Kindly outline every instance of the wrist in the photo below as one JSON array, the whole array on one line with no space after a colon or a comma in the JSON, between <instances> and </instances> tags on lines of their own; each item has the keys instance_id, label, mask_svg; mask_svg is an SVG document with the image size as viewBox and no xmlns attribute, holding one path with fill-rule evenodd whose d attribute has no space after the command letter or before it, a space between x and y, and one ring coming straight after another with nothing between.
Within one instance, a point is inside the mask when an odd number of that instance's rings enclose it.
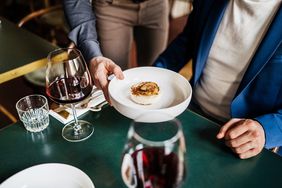
<instances>
[{"instance_id":1,"label":"wrist","mask_svg":"<svg viewBox=\"0 0 282 188\"><path fill-rule=\"evenodd\" d=\"M97 64L99 59L104 56L100 55L98 56L92 57L89 62L89 64Z\"/></svg>"}]
</instances>

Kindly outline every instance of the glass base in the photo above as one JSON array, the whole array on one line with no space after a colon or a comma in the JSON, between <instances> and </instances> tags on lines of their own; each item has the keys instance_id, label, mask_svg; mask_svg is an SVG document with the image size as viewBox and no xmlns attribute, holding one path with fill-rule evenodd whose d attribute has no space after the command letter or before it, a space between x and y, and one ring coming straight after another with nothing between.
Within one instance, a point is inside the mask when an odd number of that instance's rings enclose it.
<instances>
[{"instance_id":1,"label":"glass base","mask_svg":"<svg viewBox=\"0 0 282 188\"><path fill-rule=\"evenodd\" d=\"M80 120L78 120L78 124L80 124L76 127L77 131L75 131L75 122L71 122L71 123L65 125L62 131L62 135L65 140L72 142L78 142L83 141L87 139L93 134L94 130L94 129L93 125L86 121Z\"/></svg>"}]
</instances>

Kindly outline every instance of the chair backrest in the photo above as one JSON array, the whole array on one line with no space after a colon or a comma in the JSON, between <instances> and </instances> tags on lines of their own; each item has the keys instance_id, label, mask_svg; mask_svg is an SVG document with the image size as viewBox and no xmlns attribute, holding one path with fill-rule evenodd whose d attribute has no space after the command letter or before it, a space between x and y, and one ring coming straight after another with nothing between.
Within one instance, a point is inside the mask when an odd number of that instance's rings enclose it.
<instances>
[{"instance_id":1,"label":"chair backrest","mask_svg":"<svg viewBox=\"0 0 282 188\"><path fill-rule=\"evenodd\" d=\"M37 10L27 15L18 22L18 27L24 27L28 30L34 33L47 40L55 45L59 47L67 47L74 46L68 38L68 34L69 30L64 17L64 13L61 5L57 5ZM45 68L37 70L25 75L25 78L31 83L40 87L44 87L45 83Z\"/></svg>"},{"instance_id":2,"label":"chair backrest","mask_svg":"<svg viewBox=\"0 0 282 188\"><path fill-rule=\"evenodd\" d=\"M30 12L34 12L34 11L45 8L48 8L55 5L61 4L62 0L28 0L29 4Z\"/></svg>"},{"instance_id":3,"label":"chair backrest","mask_svg":"<svg viewBox=\"0 0 282 188\"><path fill-rule=\"evenodd\" d=\"M31 13L27 15L19 21L17 25L19 26L17 27L21 27L28 22L32 20L47 14L58 11L61 11L62 7L61 5L57 5L57 6L45 8L32 12Z\"/></svg>"},{"instance_id":4,"label":"chair backrest","mask_svg":"<svg viewBox=\"0 0 282 188\"><path fill-rule=\"evenodd\" d=\"M54 5L56 6L52 6L34 11L24 17L18 22L18 26L20 27L24 27L28 30L44 38L49 41L55 45L62 47L66 47L69 46L70 42L67 36L69 29L67 24L65 20L64 13L62 7L62 5Z\"/></svg>"}]
</instances>

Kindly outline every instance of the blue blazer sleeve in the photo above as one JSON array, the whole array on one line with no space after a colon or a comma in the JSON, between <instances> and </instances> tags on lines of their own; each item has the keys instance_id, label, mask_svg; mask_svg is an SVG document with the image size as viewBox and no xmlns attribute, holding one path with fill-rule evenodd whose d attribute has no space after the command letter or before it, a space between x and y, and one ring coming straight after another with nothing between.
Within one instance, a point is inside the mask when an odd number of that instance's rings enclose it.
<instances>
[{"instance_id":1,"label":"blue blazer sleeve","mask_svg":"<svg viewBox=\"0 0 282 188\"><path fill-rule=\"evenodd\" d=\"M271 54L271 57L265 65L258 74L238 95L232 102L232 117L243 118L251 118L257 120L261 124L264 129L265 135L265 146L267 149L272 148L278 146L282 146L282 73L281 75L282 67L282 44ZM279 26L278 32L282 32L281 31Z\"/></svg>"},{"instance_id":2,"label":"blue blazer sleeve","mask_svg":"<svg viewBox=\"0 0 282 188\"><path fill-rule=\"evenodd\" d=\"M97 38L96 23L96 19L92 9L92 6L90 0L65 0L63 1L66 18L70 26L71 30L69 34L69 38L75 43L82 52L87 62L93 58L93 57L100 56L102 55Z\"/></svg>"},{"instance_id":3,"label":"blue blazer sleeve","mask_svg":"<svg viewBox=\"0 0 282 188\"><path fill-rule=\"evenodd\" d=\"M281 137L282 133L282 109L281 109L277 111L277 113L266 114L255 118L263 127L265 132L265 148L269 149L277 146L282 146L282 141Z\"/></svg>"},{"instance_id":4,"label":"blue blazer sleeve","mask_svg":"<svg viewBox=\"0 0 282 188\"><path fill-rule=\"evenodd\" d=\"M167 48L157 59L153 65L154 66L166 68L177 72L192 58L192 54L194 50L193 45L193 39L192 41L193 35L193 25L195 14L193 11L190 15L185 27L181 34L179 34L176 38Z\"/></svg>"}]
</instances>

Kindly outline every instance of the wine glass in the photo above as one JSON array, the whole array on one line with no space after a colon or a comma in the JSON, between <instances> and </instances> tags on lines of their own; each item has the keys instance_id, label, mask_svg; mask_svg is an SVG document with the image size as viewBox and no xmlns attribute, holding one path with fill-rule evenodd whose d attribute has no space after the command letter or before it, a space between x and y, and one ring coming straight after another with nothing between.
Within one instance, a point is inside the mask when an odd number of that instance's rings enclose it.
<instances>
[{"instance_id":1,"label":"wine glass","mask_svg":"<svg viewBox=\"0 0 282 188\"><path fill-rule=\"evenodd\" d=\"M122 178L127 187L134 188L177 188L181 186L185 176L185 170L184 157L186 149L185 148L185 141L180 122L171 116L168 120L169 115L156 112L143 114L134 120L131 125L128 132L128 138L124 150L121 168ZM163 119L167 121L159 122L154 120Z\"/></svg>"},{"instance_id":2,"label":"wine glass","mask_svg":"<svg viewBox=\"0 0 282 188\"><path fill-rule=\"evenodd\" d=\"M93 134L94 130L93 125L86 121L78 120L75 108L75 104L85 99L91 94L93 86L91 77L89 71L82 55L80 51L76 49L72 48L62 48L53 51L49 53L48 58L48 63L46 73L46 92L50 99L58 103L63 104L70 104L73 113L74 121L71 122L65 125L62 131L62 137L69 141L74 142L82 141L88 138Z\"/></svg>"}]
</instances>

